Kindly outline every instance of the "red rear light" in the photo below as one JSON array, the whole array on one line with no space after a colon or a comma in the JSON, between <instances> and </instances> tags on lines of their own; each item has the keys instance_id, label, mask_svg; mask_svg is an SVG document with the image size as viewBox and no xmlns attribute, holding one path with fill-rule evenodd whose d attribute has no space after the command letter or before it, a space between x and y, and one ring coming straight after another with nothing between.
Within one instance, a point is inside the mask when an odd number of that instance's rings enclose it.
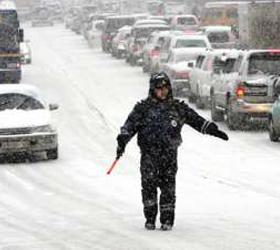
<instances>
[{"instance_id":1,"label":"red rear light","mask_svg":"<svg viewBox=\"0 0 280 250\"><path fill-rule=\"evenodd\" d=\"M138 46L137 45L133 45L132 50L134 51L132 52L137 52L138 50Z\"/></svg>"},{"instance_id":2,"label":"red rear light","mask_svg":"<svg viewBox=\"0 0 280 250\"><path fill-rule=\"evenodd\" d=\"M176 72L175 74L176 78L183 79L188 79L189 77L189 73L187 72Z\"/></svg>"},{"instance_id":3,"label":"red rear light","mask_svg":"<svg viewBox=\"0 0 280 250\"><path fill-rule=\"evenodd\" d=\"M242 86L238 86L235 91L237 98L243 98L245 94L245 88Z\"/></svg>"},{"instance_id":4,"label":"red rear light","mask_svg":"<svg viewBox=\"0 0 280 250\"><path fill-rule=\"evenodd\" d=\"M150 56L153 57L161 55L159 54L161 53L157 50L154 49L150 51Z\"/></svg>"},{"instance_id":5,"label":"red rear light","mask_svg":"<svg viewBox=\"0 0 280 250\"><path fill-rule=\"evenodd\" d=\"M269 49L269 51L268 51L270 55L280 55L280 50L278 49Z\"/></svg>"}]
</instances>

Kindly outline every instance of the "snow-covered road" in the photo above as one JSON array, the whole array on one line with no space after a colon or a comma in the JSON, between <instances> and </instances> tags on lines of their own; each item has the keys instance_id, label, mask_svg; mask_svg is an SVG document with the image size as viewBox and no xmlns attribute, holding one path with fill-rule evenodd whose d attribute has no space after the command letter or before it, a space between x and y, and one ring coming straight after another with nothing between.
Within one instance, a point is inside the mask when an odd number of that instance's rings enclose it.
<instances>
[{"instance_id":1,"label":"snow-covered road","mask_svg":"<svg viewBox=\"0 0 280 250\"><path fill-rule=\"evenodd\" d=\"M127 148L126 153L110 177L105 174L115 155L116 143L115 139L119 128L136 102L146 96L148 91L148 76L143 74L140 68L127 66L124 61L113 59L110 55L102 53L100 48L90 49L84 39L61 26L52 28L26 28L26 37L31 40L33 55L33 64L24 66L23 83L29 83L40 87L49 101L59 103L60 109L52 114L59 130L60 158L56 161L41 161L34 163L0 164L0 250L70 250L90 249L141 250L189 249L194 250L280 250L280 167L280 144L270 142L266 131L229 132L221 122L220 127L228 132L230 138L228 142L200 134L188 127L184 127L183 136L184 142L179 151L179 170L177 180L177 202L175 227L172 232L148 231L143 229L144 220L142 212L139 165L139 152L134 139ZM210 117L209 111L198 111L205 117Z\"/></svg>"}]
</instances>

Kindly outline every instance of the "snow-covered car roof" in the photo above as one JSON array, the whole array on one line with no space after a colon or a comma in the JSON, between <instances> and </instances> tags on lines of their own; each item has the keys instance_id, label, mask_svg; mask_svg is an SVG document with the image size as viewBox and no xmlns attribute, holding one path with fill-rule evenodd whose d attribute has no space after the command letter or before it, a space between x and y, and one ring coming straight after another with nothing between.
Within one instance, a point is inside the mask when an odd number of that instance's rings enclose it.
<instances>
[{"instance_id":1,"label":"snow-covered car roof","mask_svg":"<svg viewBox=\"0 0 280 250\"><path fill-rule=\"evenodd\" d=\"M132 26L126 25L117 30L120 32L130 32L132 28Z\"/></svg>"},{"instance_id":2,"label":"snow-covered car roof","mask_svg":"<svg viewBox=\"0 0 280 250\"><path fill-rule=\"evenodd\" d=\"M187 39L185 40L192 39L196 39L200 40L198 39L204 40L208 40L207 36L198 34L199 35L195 34L184 34L176 36L176 39Z\"/></svg>"},{"instance_id":3,"label":"snow-covered car roof","mask_svg":"<svg viewBox=\"0 0 280 250\"><path fill-rule=\"evenodd\" d=\"M144 24L146 25L142 25L134 27L134 29L138 29L149 28L168 28L166 29L170 28L170 26L166 24Z\"/></svg>"},{"instance_id":4,"label":"snow-covered car roof","mask_svg":"<svg viewBox=\"0 0 280 250\"><path fill-rule=\"evenodd\" d=\"M0 87L0 95L4 94L8 94L12 93L26 95L26 96L30 96L39 101L45 106L47 105L47 104L38 88L32 85L24 84L1 84Z\"/></svg>"},{"instance_id":5,"label":"snow-covered car roof","mask_svg":"<svg viewBox=\"0 0 280 250\"><path fill-rule=\"evenodd\" d=\"M133 16L129 15L115 15L113 16L107 16L106 19L121 19L134 18Z\"/></svg>"},{"instance_id":6,"label":"snow-covered car roof","mask_svg":"<svg viewBox=\"0 0 280 250\"><path fill-rule=\"evenodd\" d=\"M145 19L143 20L139 20L135 22L134 27L143 26L141 25L156 24L166 24L164 25L168 24L166 22L162 20L152 19Z\"/></svg>"},{"instance_id":7,"label":"snow-covered car roof","mask_svg":"<svg viewBox=\"0 0 280 250\"><path fill-rule=\"evenodd\" d=\"M171 50L171 54L172 53L175 55L193 54L199 54L207 51L207 49L205 48L174 48Z\"/></svg>"},{"instance_id":8,"label":"snow-covered car roof","mask_svg":"<svg viewBox=\"0 0 280 250\"><path fill-rule=\"evenodd\" d=\"M225 26L219 25L221 26L204 26L200 27L200 30L207 33L212 32L229 32L231 31L231 27L229 26Z\"/></svg>"},{"instance_id":9,"label":"snow-covered car roof","mask_svg":"<svg viewBox=\"0 0 280 250\"><path fill-rule=\"evenodd\" d=\"M177 18L192 18L196 19L198 18L194 15L190 14L183 14L181 15L175 15L172 17Z\"/></svg>"}]
</instances>

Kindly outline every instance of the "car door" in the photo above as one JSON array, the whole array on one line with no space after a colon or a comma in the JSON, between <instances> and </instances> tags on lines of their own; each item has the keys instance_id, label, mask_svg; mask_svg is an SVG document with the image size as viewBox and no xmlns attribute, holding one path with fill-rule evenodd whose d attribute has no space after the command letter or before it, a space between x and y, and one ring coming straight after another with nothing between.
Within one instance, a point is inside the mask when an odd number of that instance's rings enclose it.
<instances>
[{"instance_id":1,"label":"car door","mask_svg":"<svg viewBox=\"0 0 280 250\"><path fill-rule=\"evenodd\" d=\"M169 52L169 48L171 40L171 37L166 37L163 43L163 45L160 51L160 55L159 66L160 69L162 66L162 64L166 63L168 58Z\"/></svg>"},{"instance_id":2,"label":"car door","mask_svg":"<svg viewBox=\"0 0 280 250\"><path fill-rule=\"evenodd\" d=\"M280 133L280 97L279 95L273 106L272 110L273 122L274 126L278 133L279 131Z\"/></svg>"},{"instance_id":3,"label":"car door","mask_svg":"<svg viewBox=\"0 0 280 250\"><path fill-rule=\"evenodd\" d=\"M211 83L213 74L213 70L214 54L210 52L205 60L204 68L203 66L200 76L201 74L200 91L200 96L205 97L210 97L210 93Z\"/></svg>"}]
</instances>

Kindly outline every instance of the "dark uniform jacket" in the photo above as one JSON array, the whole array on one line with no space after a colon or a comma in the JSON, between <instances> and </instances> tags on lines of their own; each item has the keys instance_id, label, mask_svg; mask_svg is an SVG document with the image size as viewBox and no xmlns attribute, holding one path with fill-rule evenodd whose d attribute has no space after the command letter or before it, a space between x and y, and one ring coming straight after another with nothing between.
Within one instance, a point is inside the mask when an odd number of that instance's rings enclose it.
<instances>
[{"instance_id":1,"label":"dark uniform jacket","mask_svg":"<svg viewBox=\"0 0 280 250\"><path fill-rule=\"evenodd\" d=\"M142 152L156 147L170 147L175 149L182 143L181 130L184 124L188 124L189 125L201 133L205 133L207 128L210 123L198 114L185 103L172 97L172 91L170 85L169 95L167 99L163 101L160 101L154 98L154 86L151 84L148 98L136 104L134 108L128 117L125 123L121 128L121 135L125 136L126 139L125 144L138 132L138 144Z\"/></svg>"}]
</instances>

